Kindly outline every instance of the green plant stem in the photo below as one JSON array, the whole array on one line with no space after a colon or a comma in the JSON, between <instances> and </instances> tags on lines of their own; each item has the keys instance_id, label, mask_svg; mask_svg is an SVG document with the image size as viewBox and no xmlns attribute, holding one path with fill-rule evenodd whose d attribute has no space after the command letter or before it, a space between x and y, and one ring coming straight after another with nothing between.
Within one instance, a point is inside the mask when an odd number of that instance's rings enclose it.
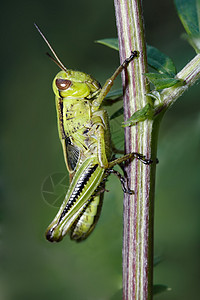
<instances>
[{"instance_id":1,"label":"green plant stem","mask_svg":"<svg viewBox=\"0 0 200 300\"><path fill-rule=\"evenodd\" d=\"M157 118L156 122L149 120L139 123L135 126L125 128L125 149L127 153L134 152L139 152L154 160L154 163L150 166L144 165L136 160L130 163L127 167L127 172L130 186L136 194L132 195L125 194L124 201L124 221L123 244L123 300L130 300L134 299L141 300L152 299L153 263L153 212L155 173L156 149L158 128L159 123ZM149 91L149 86L143 74L147 72L146 55L143 26L143 22L141 10L141 4L139 0L114 0L118 32L120 55L121 62L130 55L130 50L136 50L140 52L139 58L129 65L128 69L123 73L122 78L124 90L124 102L125 122L135 111L144 107L148 101L147 95Z\"/></svg>"},{"instance_id":2,"label":"green plant stem","mask_svg":"<svg viewBox=\"0 0 200 300\"><path fill-rule=\"evenodd\" d=\"M177 84L172 87L164 89L160 94L160 99L159 104L155 104L155 116L154 120L147 120L140 122L135 126L125 128L125 147L126 153L137 152L144 154L155 162L150 166L146 166L137 161L131 162L127 167L127 172L130 186L135 192L134 196L125 194L124 201L124 220L123 243L123 300L150 300L153 296L153 232L155 175L157 144L159 125L163 115L172 104L192 85L200 78L200 54L198 54L177 74L177 78L181 79L183 83ZM120 58L122 63L129 56L131 50L136 50L140 53L139 58L135 59L122 74L122 78L124 94L124 112L125 122L136 111L142 109L150 100L146 96L149 92L149 86L143 74L147 72L146 53L140 0L114 0L119 41Z\"/></svg>"}]
</instances>

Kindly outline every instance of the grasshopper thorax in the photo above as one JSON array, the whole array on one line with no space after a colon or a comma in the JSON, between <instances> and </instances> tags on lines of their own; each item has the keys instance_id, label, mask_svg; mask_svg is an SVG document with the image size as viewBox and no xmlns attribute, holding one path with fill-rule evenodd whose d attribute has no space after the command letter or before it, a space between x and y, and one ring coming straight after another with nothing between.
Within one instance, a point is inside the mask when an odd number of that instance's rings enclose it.
<instances>
[{"instance_id":1,"label":"grasshopper thorax","mask_svg":"<svg viewBox=\"0 0 200 300\"><path fill-rule=\"evenodd\" d=\"M94 98L100 91L101 89L99 82L94 79L89 75L82 72L70 70L66 70L68 71L60 71L56 76L53 81L53 90L55 94L57 97L66 98L86 99L90 99Z\"/></svg>"}]
</instances>

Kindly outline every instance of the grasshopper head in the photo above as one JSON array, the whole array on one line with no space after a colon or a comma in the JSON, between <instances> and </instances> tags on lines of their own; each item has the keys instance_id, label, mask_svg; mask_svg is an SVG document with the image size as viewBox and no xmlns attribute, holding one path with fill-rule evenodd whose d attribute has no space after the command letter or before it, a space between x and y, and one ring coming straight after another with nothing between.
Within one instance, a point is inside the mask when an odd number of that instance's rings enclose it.
<instances>
[{"instance_id":1,"label":"grasshopper head","mask_svg":"<svg viewBox=\"0 0 200 300\"><path fill-rule=\"evenodd\" d=\"M93 98L96 94L98 94L101 88L100 84L89 75L86 74L82 72L76 71L69 70L65 71L60 71L56 76L53 81L53 90L56 96L64 98L78 98L82 99L86 98L89 99Z\"/></svg>"},{"instance_id":2,"label":"grasshopper head","mask_svg":"<svg viewBox=\"0 0 200 300\"><path fill-rule=\"evenodd\" d=\"M84 98L91 99L100 92L101 87L99 83L90 76L82 72L69 70L66 68L60 60L52 47L40 29L36 24L34 24L39 33L42 37L46 43L53 55L53 58L48 52L47 55L63 70L59 72L54 79L53 84L53 91L57 97L65 98L84 99Z\"/></svg>"}]
</instances>

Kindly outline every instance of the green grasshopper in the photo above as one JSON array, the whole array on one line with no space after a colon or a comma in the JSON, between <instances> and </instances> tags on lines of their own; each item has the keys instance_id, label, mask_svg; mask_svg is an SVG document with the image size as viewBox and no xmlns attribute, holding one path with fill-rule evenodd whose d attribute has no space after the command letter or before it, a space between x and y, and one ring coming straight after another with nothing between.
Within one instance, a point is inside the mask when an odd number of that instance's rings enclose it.
<instances>
[{"instance_id":1,"label":"green grasshopper","mask_svg":"<svg viewBox=\"0 0 200 300\"><path fill-rule=\"evenodd\" d=\"M112 157L112 147L108 115L105 109L101 107L103 100L110 90L116 78L139 53L136 51L132 52L129 58L124 61L107 81L101 89L100 83L89 75L78 71L68 70L62 63L41 31L35 23L37 29L49 47L55 58L47 53L50 57L62 70L56 76L53 81L53 90L55 94L55 99L57 114L59 136L62 146L66 165L70 175L70 185L65 198L56 216L52 222L48 227L46 233L46 238L50 241L60 241L69 232L72 239L78 241L86 239L93 230L98 220L101 210L106 179L112 173L118 176L122 184L123 191L129 193L134 192L125 187L125 181L122 175L113 169L114 165L119 165L128 160L136 158L146 164L152 163L151 159L146 159L145 156L134 152L115 159Z\"/></svg>"}]
</instances>

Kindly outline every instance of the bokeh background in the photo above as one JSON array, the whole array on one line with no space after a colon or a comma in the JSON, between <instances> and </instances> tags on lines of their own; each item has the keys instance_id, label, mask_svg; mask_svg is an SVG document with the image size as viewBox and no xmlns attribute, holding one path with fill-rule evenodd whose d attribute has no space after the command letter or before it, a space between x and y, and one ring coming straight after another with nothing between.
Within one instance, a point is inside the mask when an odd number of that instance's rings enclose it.
<instances>
[{"instance_id":1,"label":"bokeh background","mask_svg":"<svg viewBox=\"0 0 200 300\"><path fill-rule=\"evenodd\" d=\"M122 259L121 255L122 237L122 204L123 196L117 179L110 177L107 187L111 191L105 197L102 215L95 231L87 241L78 245L67 237L61 243L51 244L45 240L44 233L47 226L56 214L57 209L48 204L44 201L41 191L45 178L51 174L66 173L61 146L58 138L53 93L51 87L52 79L59 70L45 55L47 47L33 26L34 21L40 26L66 66L70 68L84 71L92 75L102 83L106 80L119 63L118 55L116 51L94 43L98 39L116 36L116 30L113 1L103 0L99 1L85 0L55 2L51 0L45 1L16 1L10 0L1 4L1 130L1 244L0 299L4 300L49 299L87 300L118 299L116 294L122 285L121 270ZM183 96L165 116L160 129L158 148L158 157L160 162L157 167L155 210L155 255L161 255L164 261L155 268L154 283L165 284L172 290L154 297L157 299L170 299L174 300L199 299L200 207L199 160L200 132L200 88L197 84ZM194 51L180 36L184 31L175 11L173 1L143 0L147 42L172 57L179 71L195 54ZM115 87L120 85L119 79Z\"/></svg>"}]
</instances>

